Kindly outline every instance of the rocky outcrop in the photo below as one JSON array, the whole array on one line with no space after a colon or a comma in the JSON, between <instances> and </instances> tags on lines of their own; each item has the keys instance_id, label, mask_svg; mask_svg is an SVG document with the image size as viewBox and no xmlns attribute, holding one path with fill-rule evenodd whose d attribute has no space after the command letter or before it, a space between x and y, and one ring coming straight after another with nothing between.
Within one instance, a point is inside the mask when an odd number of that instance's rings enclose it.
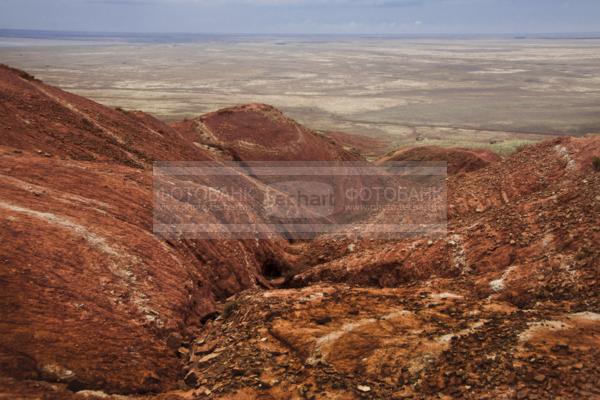
<instances>
[{"instance_id":1,"label":"rocky outcrop","mask_svg":"<svg viewBox=\"0 0 600 400\"><path fill-rule=\"evenodd\" d=\"M587 267L599 257L593 245L599 234L592 221L597 218L600 204L598 186L599 175L592 170L591 157L599 151L600 141L598 137L577 139L568 138L541 143L524 150L503 161L466 175L450 177L448 181L448 200L449 212L448 235L442 239L408 239L397 242L356 242L352 252L347 251L348 241L338 241L337 247L331 239L318 240L311 248L312 257L322 248L327 261L294 277L293 284L304 285L322 280L381 286L396 286L435 276L453 277L476 276L477 287L485 294L490 294L489 282L497 279L509 268L533 274L539 268L549 274L553 264L564 265L566 259L573 259L583 273L593 272ZM518 279L524 284L535 286L535 279ZM583 277L578 284L591 288Z\"/></svg>"},{"instance_id":2,"label":"rocky outcrop","mask_svg":"<svg viewBox=\"0 0 600 400\"><path fill-rule=\"evenodd\" d=\"M447 163L448 175L454 175L461 172L468 172L477 170L501 159L498 155L488 150L483 150L456 148L445 148L434 146L421 146L400 149L377 160L376 164L381 165L385 165L385 163L397 161L442 161Z\"/></svg>"},{"instance_id":3,"label":"rocky outcrop","mask_svg":"<svg viewBox=\"0 0 600 400\"><path fill-rule=\"evenodd\" d=\"M526 311L498 299L478 298L468 285L454 284L452 292L447 289L449 282L441 278L403 288L356 288L341 284L331 285L318 284L301 289L243 293L230 300L228 315L207 325L190 349L187 373L198 377L189 393L224 399L245 398L299 399L306 398L328 399L481 398L592 398L598 393L594 383L599 375L594 360L599 354L600 314L584 311L565 302L559 305L550 302Z\"/></svg>"},{"instance_id":4,"label":"rocky outcrop","mask_svg":"<svg viewBox=\"0 0 600 400\"><path fill-rule=\"evenodd\" d=\"M152 178L147 172L123 166L42 157L2 147L0 158L0 213L2 220L0 235L3 244L0 250L1 272L2 343L0 369L11 377L65 380L79 388L100 388L111 391L132 392L164 389L175 382L179 372L176 350L167 348L166 341L171 332L180 332L185 335L186 327L197 325L203 317L215 311L215 301L262 282L262 264L273 258L285 260L286 255L275 241L164 241L152 234ZM43 369L49 365L65 371L72 371L73 376L46 374Z\"/></svg>"},{"instance_id":5,"label":"rocky outcrop","mask_svg":"<svg viewBox=\"0 0 600 400\"><path fill-rule=\"evenodd\" d=\"M600 239L600 232L594 222L600 214L600 175L592 169L592 157L600 151L599 137L567 138L542 143L519 152L507 160L449 180L450 205L479 196L497 196L501 203L478 209L478 202L459 208L450 216L448 236L441 239L408 239L393 242L357 241L328 237L316 240L302 249L312 262L291 280L292 288L263 292L246 292L228 299L224 316L206 325L189 353L187 372L200 378L192 386L197 393L209 393L216 398L398 398L593 398L600 395L595 384L600 374L595 362L600 342L600 297L596 289L600 276L599 252L594 244Z\"/></svg>"}]
</instances>

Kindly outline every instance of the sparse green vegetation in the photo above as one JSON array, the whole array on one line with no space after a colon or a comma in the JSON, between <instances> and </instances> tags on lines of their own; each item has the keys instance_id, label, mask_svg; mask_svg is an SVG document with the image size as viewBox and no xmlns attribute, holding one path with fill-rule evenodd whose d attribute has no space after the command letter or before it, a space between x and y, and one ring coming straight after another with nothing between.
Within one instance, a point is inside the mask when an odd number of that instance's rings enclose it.
<instances>
[{"instance_id":1,"label":"sparse green vegetation","mask_svg":"<svg viewBox=\"0 0 600 400\"><path fill-rule=\"evenodd\" d=\"M538 141L534 140L514 139L505 140L492 143L486 142L477 142L456 138L458 139L434 140L428 140L421 142L412 141L408 143L404 142L401 143L395 148L407 146L431 146L429 145L444 147L458 147L470 149L488 149L503 157L505 157L517 152L530 145L537 143ZM393 154L396 150L394 150L387 154L389 155Z\"/></svg>"},{"instance_id":2,"label":"sparse green vegetation","mask_svg":"<svg viewBox=\"0 0 600 400\"><path fill-rule=\"evenodd\" d=\"M594 157L592 161L592 165L595 171L600 172L600 157Z\"/></svg>"},{"instance_id":3,"label":"sparse green vegetation","mask_svg":"<svg viewBox=\"0 0 600 400\"><path fill-rule=\"evenodd\" d=\"M537 143L537 141L533 140L511 139L513 140L507 140L488 145L484 144L476 144L473 146L466 146L469 147L482 148L486 148L493 151L501 156L508 156L519 151L528 146Z\"/></svg>"}]
</instances>

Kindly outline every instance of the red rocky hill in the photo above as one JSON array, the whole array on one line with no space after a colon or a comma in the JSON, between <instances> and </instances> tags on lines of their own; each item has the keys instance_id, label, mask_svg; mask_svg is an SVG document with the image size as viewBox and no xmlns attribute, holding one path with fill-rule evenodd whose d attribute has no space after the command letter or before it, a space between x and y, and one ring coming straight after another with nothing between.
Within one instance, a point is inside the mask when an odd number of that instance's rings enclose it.
<instances>
[{"instance_id":1,"label":"red rocky hill","mask_svg":"<svg viewBox=\"0 0 600 400\"><path fill-rule=\"evenodd\" d=\"M376 164L381 165L391 161L443 161L447 162L449 175L453 175L462 172L470 172L481 168L501 159L498 155L488 150L481 150L457 148L445 148L434 146L420 146L400 149L376 161Z\"/></svg>"},{"instance_id":2,"label":"red rocky hill","mask_svg":"<svg viewBox=\"0 0 600 400\"><path fill-rule=\"evenodd\" d=\"M45 84L22 72L0 65L0 145L42 154L87 161L103 161L123 164L135 167L143 167L155 160L211 160L210 156L207 152L192 145L177 131L167 125L144 113L111 109L84 98Z\"/></svg>"},{"instance_id":3,"label":"red rocky hill","mask_svg":"<svg viewBox=\"0 0 600 400\"><path fill-rule=\"evenodd\" d=\"M310 242L289 243L284 240L164 240L152 234L152 160L354 160L359 158L265 105L240 106L174 125L176 130L143 113L116 111L48 86L22 72L4 67L0 69L0 258L0 395L8 398L93 399L427 399L598 398L600 345L600 228L600 173L592 165L600 153L600 137L565 138L532 145L503 160L465 150L418 150L421 160L446 160L460 172L448 177L448 234L440 238L408 238L391 241L361 240L324 236ZM288 275L281 288L265 278L275 270ZM261 223L258 206L250 199L246 218ZM221 215L189 212L194 220L218 222ZM264 184L240 176L257 193ZM190 181L191 185L211 185L205 178Z\"/></svg>"},{"instance_id":4,"label":"red rocky hill","mask_svg":"<svg viewBox=\"0 0 600 400\"><path fill-rule=\"evenodd\" d=\"M600 375L596 362L600 340L600 253L596 243L600 242L600 174L592 165L592 158L600 152L600 137L566 138L533 145L506 159L470 173L449 177L449 203L451 210L447 236L441 239L408 239L397 241L350 240L326 236L303 246L305 270L294 275L287 289L245 292L230 298L223 318L206 325L199 343L193 346L186 370L198 393L214 393L215 398L405 399L458 398L597 398L600 394L596 383ZM231 370L232 378L222 378Z\"/></svg>"},{"instance_id":5,"label":"red rocky hill","mask_svg":"<svg viewBox=\"0 0 600 400\"><path fill-rule=\"evenodd\" d=\"M334 160L349 161L356 161L362 159L356 152L345 150L332 140L301 125L286 116L280 111L271 106L262 104L248 104L224 109L172 125L178 130L189 140L200 146L207 146L217 152L223 152L232 159L242 161L330 161Z\"/></svg>"},{"instance_id":6,"label":"red rocky hill","mask_svg":"<svg viewBox=\"0 0 600 400\"><path fill-rule=\"evenodd\" d=\"M173 386L181 372L178 367L177 340L173 339L169 349L167 339L184 336L187 329L215 311L215 302L244 289L268 284L262 276L262 270L276 258L281 266L286 264L285 241L161 240L152 234L152 177L150 169L152 160L214 160L213 156L189 142L174 129L143 113L114 110L44 84L22 72L0 66L0 213L2 217L0 228L1 292L0 371L4 376L64 382L77 389L86 388L128 393L163 390ZM217 217L203 215L197 217L205 222ZM247 218L258 220L251 212Z\"/></svg>"}]
</instances>

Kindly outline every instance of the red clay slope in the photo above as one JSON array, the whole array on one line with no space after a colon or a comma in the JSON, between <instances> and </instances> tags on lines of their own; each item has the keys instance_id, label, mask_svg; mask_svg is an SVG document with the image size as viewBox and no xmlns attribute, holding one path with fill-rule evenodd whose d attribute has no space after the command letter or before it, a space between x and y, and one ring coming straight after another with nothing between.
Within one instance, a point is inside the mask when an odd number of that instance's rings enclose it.
<instances>
[{"instance_id":1,"label":"red clay slope","mask_svg":"<svg viewBox=\"0 0 600 400\"><path fill-rule=\"evenodd\" d=\"M200 318L215 310L215 300L225 298L245 288L269 285L262 276L263 265L274 259L285 265L284 241L214 241L176 240L166 242L152 235L152 176L149 169L152 160L210 160L209 153L195 147L173 129L143 113L120 112L33 80L25 73L0 67L0 217L1 300L0 305L0 374L13 377L65 382L76 388L100 388L108 392L145 392L173 387L179 377L177 349L167 347L167 339L199 323ZM218 216L198 214L195 219L205 222L218 221ZM260 222L250 209L248 218Z\"/></svg>"},{"instance_id":2,"label":"red clay slope","mask_svg":"<svg viewBox=\"0 0 600 400\"><path fill-rule=\"evenodd\" d=\"M600 137L566 138L542 143L527 148L505 160L468 174L451 176L448 181L449 222L447 238L439 240L413 239L387 243L357 242L352 253L347 251L347 243L341 242L336 246L325 237L322 242L323 253L329 260L333 253L342 257L307 270L294 278L295 283L303 285L324 280L328 281L381 286L396 286L436 276L465 279L485 297L495 292L490 282L503 277L507 280L514 276L517 280L509 289L500 291L502 295L522 305L539 299L557 296L557 292L547 286L556 284L546 280L555 268L557 283L567 260L573 276L581 274L577 280L564 278L564 296L574 290L581 290L582 300L588 294L598 278L588 279L598 273L600 255L595 245L600 239L596 221L600 215L600 174L592 169L592 156L600 153ZM311 250L312 255L318 252L319 244L315 243ZM535 278L540 273L545 279Z\"/></svg>"},{"instance_id":3,"label":"red clay slope","mask_svg":"<svg viewBox=\"0 0 600 400\"><path fill-rule=\"evenodd\" d=\"M449 175L456 174L462 172L470 172L487 166L489 163L498 161L502 158L490 151L458 148L445 148L434 146L420 146L400 149L392 153L377 160L376 164L381 164L392 161L443 161L447 162Z\"/></svg>"},{"instance_id":4,"label":"red clay slope","mask_svg":"<svg viewBox=\"0 0 600 400\"><path fill-rule=\"evenodd\" d=\"M188 315L207 307L208 293L204 293L191 282L202 279L199 272L185 265L178 250L153 237L147 216L151 206L148 194L151 183L149 176L127 168L14 154L3 147L0 159L0 213L2 220L0 227L2 269L0 270L2 285L0 307L2 311L1 330L0 372L13 377L67 382L79 387L131 392L161 389L165 384L176 379L177 359L167 347L165 338L169 331L178 330ZM194 306L188 296L198 297L199 304Z\"/></svg>"},{"instance_id":5,"label":"red clay slope","mask_svg":"<svg viewBox=\"0 0 600 400\"><path fill-rule=\"evenodd\" d=\"M600 153L600 137L557 139L529 147L506 159L475 171L449 177L451 215L448 235L437 239L418 238L385 242L324 237L307 244L297 244L319 263L290 280L300 287L266 291L248 290L229 299L222 317L203 326L201 340L191 346L186 365L188 389L158 398L193 398L199 396L222 399L473 399L596 399L600 394L597 360L600 355L600 251L596 245L600 240L600 172L593 167L592 159Z\"/></svg>"},{"instance_id":6,"label":"red clay slope","mask_svg":"<svg viewBox=\"0 0 600 400\"><path fill-rule=\"evenodd\" d=\"M355 134L351 134L343 132L337 132L328 131L322 133L332 139L339 145L349 151L356 151L369 159L379 157L387 152L392 142L383 138L379 138Z\"/></svg>"},{"instance_id":7,"label":"red clay slope","mask_svg":"<svg viewBox=\"0 0 600 400\"><path fill-rule=\"evenodd\" d=\"M194 119L180 122L172 125L192 142L196 142L198 146L205 145L226 153L232 160L255 161L329 161L333 160L354 161L362 159L357 153L345 150L331 139L310 130L287 117L280 111L270 106L262 104L250 104L228 108L210 113Z\"/></svg>"},{"instance_id":8,"label":"red clay slope","mask_svg":"<svg viewBox=\"0 0 600 400\"><path fill-rule=\"evenodd\" d=\"M33 152L47 153L58 157L89 161L102 161L115 162L141 168L154 160L212 160L208 152L198 148L183 138L181 134L167 125L144 113L121 111L109 108L35 80L23 72L0 65L0 145L16 148Z\"/></svg>"},{"instance_id":9,"label":"red clay slope","mask_svg":"<svg viewBox=\"0 0 600 400\"><path fill-rule=\"evenodd\" d=\"M592 158L600 154L600 137L565 138L528 147L509 158L448 179L449 235L435 240L421 238L387 242L326 237L289 247L284 241L163 241L152 235L152 181L148 163L156 159L210 159L213 155L254 160L351 159L355 158L266 106L245 106L218 113L182 125L181 134L143 113L122 113L47 86L18 71L2 68L0 74L1 108L0 177L0 398L108 398L103 392L73 392L88 388L111 393L162 392L155 399L224 398L252 399L327 398L591 398L597 394L600 333L599 261L600 174L592 166ZM269 285L260 272L274 262L304 264L309 267L288 280L299 289L260 291ZM216 309L216 300L227 302L220 317L197 328L200 319ZM219 215L193 214L196 220L218 222ZM250 203L248 218L259 222ZM228 300L228 296L247 288L253 289ZM199 179L194 185L210 184Z\"/></svg>"},{"instance_id":10,"label":"red clay slope","mask_svg":"<svg viewBox=\"0 0 600 400\"><path fill-rule=\"evenodd\" d=\"M176 349L167 348L167 339L174 333L185 334L187 326L196 326L202 317L215 310L215 301L262 282L261 270L264 263L275 258L284 261L286 256L277 241L164 241L152 234L152 179L149 173L124 166L41 157L0 147L0 258L1 262L0 321L0 373L13 377L67 382L75 388L102 389L109 392L139 392L164 389L176 383L179 372ZM201 215L202 221L211 221L211 215Z\"/></svg>"},{"instance_id":11,"label":"red clay slope","mask_svg":"<svg viewBox=\"0 0 600 400\"><path fill-rule=\"evenodd\" d=\"M600 172L593 167L592 160L600 154L600 137L566 138L533 145L504 160L470 173L449 177L449 205L453 209L446 236L439 239L418 238L392 242L352 241L326 237L313 242L307 252L320 263L291 279L300 288L261 293L243 293L236 300L239 308L221 323L210 326L209 338L228 339L237 344L223 351L217 362L235 370L244 369L244 353L259 358L265 349L279 355L274 361L264 357L263 368L271 373L260 376L268 389L241 388L233 380L228 387L241 398L260 399L266 390L274 399L285 399L286 393L298 391L317 398L413 398L420 399L443 398L537 398L594 399L599 397L597 359L600 355L600 228ZM256 337L265 337L264 342L237 340L240 323ZM198 373L205 377L218 367L215 363L199 367Z\"/></svg>"}]
</instances>

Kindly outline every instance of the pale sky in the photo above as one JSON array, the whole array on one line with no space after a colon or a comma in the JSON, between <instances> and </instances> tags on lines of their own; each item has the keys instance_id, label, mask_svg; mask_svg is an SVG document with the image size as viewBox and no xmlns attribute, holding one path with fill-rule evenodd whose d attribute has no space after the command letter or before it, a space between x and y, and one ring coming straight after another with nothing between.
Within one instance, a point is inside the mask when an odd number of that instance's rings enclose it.
<instances>
[{"instance_id":1,"label":"pale sky","mask_svg":"<svg viewBox=\"0 0 600 400\"><path fill-rule=\"evenodd\" d=\"M200 33L331 33L401 34L520 33L585 33L600 32L600 0L0 0L0 29L25 29L116 32L177 32Z\"/></svg>"}]
</instances>

